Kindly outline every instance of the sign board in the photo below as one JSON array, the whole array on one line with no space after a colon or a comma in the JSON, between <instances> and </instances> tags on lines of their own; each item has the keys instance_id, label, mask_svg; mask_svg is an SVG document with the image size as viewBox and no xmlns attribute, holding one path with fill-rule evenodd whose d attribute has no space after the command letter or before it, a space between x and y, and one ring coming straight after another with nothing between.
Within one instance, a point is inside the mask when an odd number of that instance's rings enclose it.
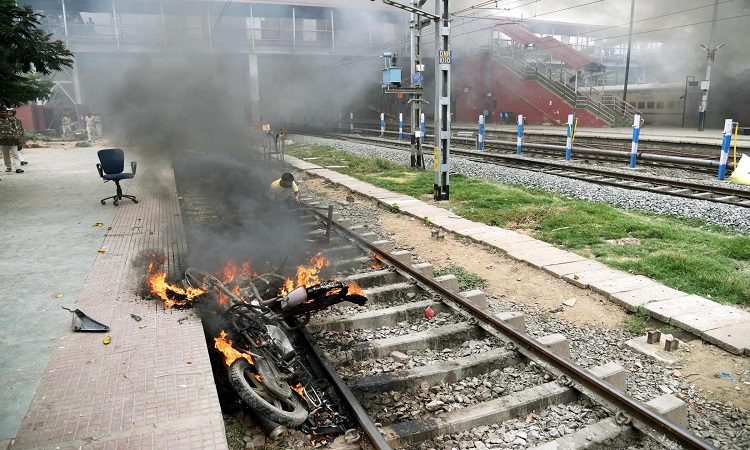
<instances>
[{"instance_id":1,"label":"sign board","mask_svg":"<svg viewBox=\"0 0 750 450\"><path fill-rule=\"evenodd\" d=\"M403 93L399 92L398 94L397 92L397 97L398 99L402 99L403 97Z\"/></svg>"},{"instance_id":2,"label":"sign board","mask_svg":"<svg viewBox=\"0 0 750 450\"><path fill-rule=\"evenodd\" d=\"M439 64L451 64L452 60L452 51L451 51L442 50L438 52L438 56Z\"/></svg>"},{"instance_id":3,"label":"sign board","mask_svg":"<svg viewBox=\"0 0 750 450\"><path fill-rule=\"evenodd\" d=\"M270 128L270 124L263 124L262 127L262 131L270 131L271 127Z\"/></svg>"},{"instance_id":4,"label":"sign board","mask_svg":"<svg viewBox=\"0 0 750 450\"><path fill-rule=\"evenodd\" d=\"M415 72L412 76L412 80L414 83L418 83L422 81L423 81L424 77L422 73L420 72Z\"/></svg>"}]
</instances>

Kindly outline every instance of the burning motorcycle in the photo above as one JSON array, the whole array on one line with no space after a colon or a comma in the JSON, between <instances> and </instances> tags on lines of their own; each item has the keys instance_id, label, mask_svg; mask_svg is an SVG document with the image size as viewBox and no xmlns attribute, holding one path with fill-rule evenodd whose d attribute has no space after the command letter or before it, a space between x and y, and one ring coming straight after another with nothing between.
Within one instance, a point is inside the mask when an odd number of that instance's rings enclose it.
<instances>
[{"instance_id":1,"label":"burning motorcycle","mask_svg":"<svg viewBox=\"0 0 750 450\"><path fill-rule=\"evenodd\" d=\"M227 340L224 331L216 341L217 348L225 346L224 352L228 366L229 381L241 399L259 415L273 422L290 427L299 427L314 413L328 408L315 388L315 379L307 368L304 352L295 341L293 332L307 323L311 314L343 301L349 301L363 306L367 298L363 295L349 292L350 288L347 284L337 281L328 281L307 287L301 286L282 296L266 298L271 291L277 292L277 281L286 279L276 274L267 274L249 279L240 296L239 289L231 290L212 274L192 268L185 272L185 281L190 287L202 289L209 295L228 300L223 306L220 301L214 302L230 327L232 340Z\"/></svg>"}]
</instances>

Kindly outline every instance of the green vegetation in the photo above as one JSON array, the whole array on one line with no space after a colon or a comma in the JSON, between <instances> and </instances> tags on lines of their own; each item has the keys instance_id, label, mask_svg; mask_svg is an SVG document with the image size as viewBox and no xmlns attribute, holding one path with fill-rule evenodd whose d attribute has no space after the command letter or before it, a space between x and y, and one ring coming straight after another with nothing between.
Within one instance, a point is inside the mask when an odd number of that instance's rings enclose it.
<instances>
[{"instance_id":1,"label":"green vegetation","mask_svg":"<svg viewBox=\"0 0 750 450\"><path fill-rule=\"evenodd\" d=\"M437 204L467 219L500 227L522 231L536 238L596 260L618 269L649 277L681 291L711 298L721 303L750 305L750 236L720 227L710 226L701 221L670 217L641 212L619 210L609 205L574 199L516 185L508 185L462 176L451 176L451 201ZM346 166L336 170L385 189L428 201L432 199L433 173L401 166L381 159L357 157L328 147L291 147L287 153L300 158L317 157L316 164Z\"/></svg>"},{"instance_id":2,"label":"green vegetation","mask_svg":"<svg viewBox=\"0 0 750 450\"><path fill-rule=\"evenodd\" d=\"M45 16L34 11L30 5L18 6L16 0L0 0L0 81L0 107L16 107L37 99L46 99L50 97L54 82L48 76L67 67L73 67L73 53L66 49L64 43L59 40L51 41L51 35L44 32L40 27Z\"/></svg>"},{"instance_id":3,"label":"green vegetation","mask_svg":"<svg viewBox=\"0 0 750 450\"><path fill-rule=\"evenodd\" d=\"M649 327L648 325L651 319L650 315L649 315L645 309L639 306L634 313L624 320L625 324L627 330L632 333L638 335L645 333Z\"/></svg>"},{"instance_id":4,"label":"green vegetation","mask_svg":"<svg viewBox=\"0 0 750 450\"><path fill-rule=\"evenodd\" d=\"M75 147L90 147L92 146L90 142L86 141L78 141L80 142L76 142Z\"/></svg>"},{"instance_id":5,"label":"green vegetation","mask_svg":"<svg viewBox=\"0 0 750 450\"><path fill-rule=\"evenodd\" d=\"M398 204L395 203L390 206L390 211L394 213L400 213L400 206L399 208Z\"/></svg>"},{"instance_id":6,"label":"green vegetation","mask_svg":"<svg viewBox=\"0 0 750 450\"><path fill-rule=\"evenodd\" d=\"M469 272L465 268L455 265L451 265L442 269L435 270L434 274L437 277L451 274L455 276L458 282L460 292L461 291L466 291L476 289L483 289L488 285L488 281L480 276Z\"/></svg>"}]
</instances>

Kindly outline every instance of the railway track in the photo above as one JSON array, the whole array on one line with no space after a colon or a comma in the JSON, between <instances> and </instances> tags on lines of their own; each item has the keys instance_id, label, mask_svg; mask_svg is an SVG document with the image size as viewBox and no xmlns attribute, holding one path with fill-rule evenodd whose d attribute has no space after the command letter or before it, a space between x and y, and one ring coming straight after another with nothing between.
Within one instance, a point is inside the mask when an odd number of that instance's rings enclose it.
<instances>
[{"instance_id":1,"label":"railway track","mask_svg":"<svg viewBox=\"0 0 750 450\"><path fill-rule=\"evenodd\" d=\"M635 448L692 448L714 448L687 431L687 416L673 410L673 422L653 411L682 403L676 398L663 397L653 401L649 407L625 395L625 371L612 363L587 370L571 361L564 336L552 335L536 339L525 333L522 314L509 312L499 316L490 313L483 293L476 291L459 293L455 276L434 277L430 265L412 266L409 252L392 252L388 241L371 241L371 234L360 235L347 219L332 223L337 233L323 254L334 263L333 271L352 270L359 272L347 278L364 288L369 301L365 307L345 306L315 318L307 326L312 348L324 350L320 358L329 369L342 398L351 401L358 420L374 448L420 448L421 443L442 443L436 448L451 448L453 436L468 432L488 446L505 444L509 448ZM560 429L545 429L546 416L575 412L582 419ZM518 420L539 424L534 435L510 432ZM387 266L376 269L367 267L373 254ZM320 230L325 217L320 215L317 226ZM396 332L384 333L385 327Z\"/></svg>"},{"instance_id":2,"label":"railway track","mask_svg":"<svg viewBox=\"0 0 750 450\"><path fill-rule=\"evenodd\" d=\"M358 424L361 442L346 435L337 440L342 448L458 448L458 439L469 435L489 448L629 448L641 449L714 448L689 432L685 405L670 395L652 402L652 407L670 413L668 421L645 405L627 396L626 372L614 363L586 369L572 362L564 335L552 335L535 338L526 333L522 313L491 314L482 291L459 292L455 276L434 277L430 264L413 265L410 251L392 252L391 244L334 213L329 217L329 209L310 205L300 213L306 251L320 251L331 264L320 277L346 279L364 287L368 302L365 308L344 304L313 317L302 337L319 367L314 370L325 374L337 397ZM218 225L231 236L250 225L228 195L208 195L204 190L177 183L182 195L181 206L191 242L197 240L202 228L214 229ZM287 262L287 267L303 263L301 251ZM205 251L206 245L195 245L190 251Z\"/></svg>"},{"instance_id":3,"label":"railway track","mask_svg":"<svg viewBox=\"0 0 750 450\"><path fill-rule=\"evenodd\" d=\"M597 184L650 192L686 198L696 199L745 207L750 207L750 190L725 186L720 186L671 178L665 178L647 175L634 171L627 173L547 160L492 153L490 147L487 152L481 152L451 148L451 154L464 157L477 162L514 167L541 172ZM315 133L319 136L371 144L402 150L409 150L409 144L405 141L401 142L392 140L355 135L321 134ZM611 163L613 160L599 155L599 160Z\"/></svg>"}]
</instances>

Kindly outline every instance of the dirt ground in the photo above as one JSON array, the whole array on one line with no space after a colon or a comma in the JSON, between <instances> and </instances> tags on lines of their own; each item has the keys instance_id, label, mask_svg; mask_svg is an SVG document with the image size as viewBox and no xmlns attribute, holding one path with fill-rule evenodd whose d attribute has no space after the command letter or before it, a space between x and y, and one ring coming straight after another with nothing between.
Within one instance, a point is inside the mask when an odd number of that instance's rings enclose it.
<instances>
[{"instance_id":1,"label":"dirt ground","mask_svg":"<svg viewBox=\"0 0 750 450\"><path fill-rule=\"evenodd\" d=\"M593 327L603 329L623 329L628 316L623 309L594 292L576 287L560 279L466 239L456 239L449 233L438 243L432 236L432 229L421 221L402 214L388 213L381 215L380 222L381 230L388 234L395 247L409 250L438 269L454 264L488 280L489 284L484 290L490 302L510 301L535 306L544 311L554 311L554 318L579 326ZM681 351L677 352L682 369L675 371L674 377L695 386L704 398L723 402L732 401L737 407L750 408L750 375L743 375L745 370L750 370L750 358L730 354L715 346L705 344L698 338L683 345ZM318 178L310 178L304 182L306 189L344 202L351 193L348 189L335 187ZM374 201L354 194L354 201L372 205ZM736 382L732 382L728 377L719 377L718 372L731 372ZM562 303L571 299L577 300L572 308Z\"/></svg>"}]
</instances>

